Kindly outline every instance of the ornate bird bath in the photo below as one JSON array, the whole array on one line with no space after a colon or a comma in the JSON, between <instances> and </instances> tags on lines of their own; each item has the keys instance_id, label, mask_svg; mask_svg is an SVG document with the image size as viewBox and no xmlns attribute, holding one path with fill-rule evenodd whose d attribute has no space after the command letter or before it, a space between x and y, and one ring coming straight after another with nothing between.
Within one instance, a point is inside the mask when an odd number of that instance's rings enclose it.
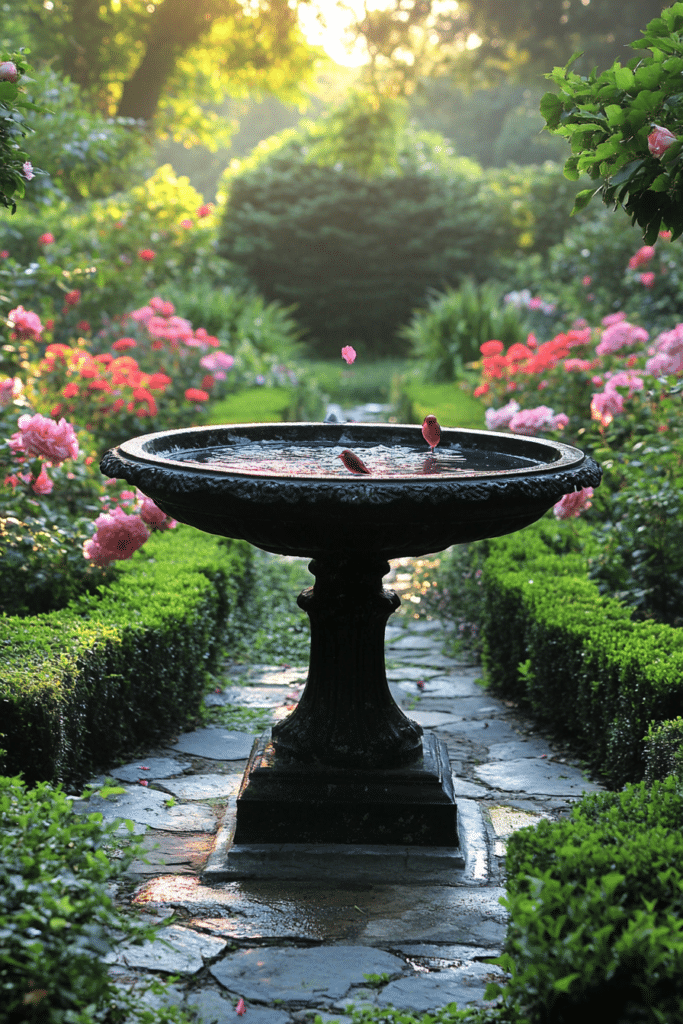
<instances>
[{"instance_id":1,"label":"ornate bird bath","mask_svg":"<svg viewBox=\"0 0 683 1024\"><path fill-rule=\"evenodd\" d=\"M425 555L456 544L515 532L539 519L563 494L600 483L598 464L577 449L549 440L486 431L443 429L439 449L431 456L416 425L287 423L214 426L164 431L130 440L103 455L101 471L135 485L171 517L213 534L242 539L270 552L309 557L315 585L298 596L311 621L310 665L306 687L294 712L255 742L238 799L235 843L339 843L457 847L456 808L446 746L402 713L390 694L384 667L384 631L389 616L401 604L397 595L381 586L392 557ZM353 476L336 457L345 447L357 452L371 470L371 475Z\"/></svg>"}]
</instances>

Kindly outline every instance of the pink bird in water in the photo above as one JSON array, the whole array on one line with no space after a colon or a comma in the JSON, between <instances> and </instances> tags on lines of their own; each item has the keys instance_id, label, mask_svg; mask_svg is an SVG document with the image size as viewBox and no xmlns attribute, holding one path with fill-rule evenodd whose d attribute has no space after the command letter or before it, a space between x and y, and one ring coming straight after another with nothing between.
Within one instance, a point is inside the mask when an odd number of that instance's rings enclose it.
<instances>
[{"instance_id":1,"label":"pink bird in water","mask_svg":"<svg viewBox=\"0 0 683 1024\"><path fill-rule=\"evenodd\" d=\"M356 454L346 448L336 457L340 459L348 470L355 474L371 474L371 471Z\"/></svg>"},{"instance_id":2,"label":"pink bird in water","mask_svg":"<svg viewBox=\"0 0 683 1024\"><path fill-rule=\"evenodd\" d=\"M431 414L425 417L422 427L422 434L425 440L429 445L433 453L436 446L439 444L441 436L441 429L435 415Z\"/></svg>"}]
</instances>

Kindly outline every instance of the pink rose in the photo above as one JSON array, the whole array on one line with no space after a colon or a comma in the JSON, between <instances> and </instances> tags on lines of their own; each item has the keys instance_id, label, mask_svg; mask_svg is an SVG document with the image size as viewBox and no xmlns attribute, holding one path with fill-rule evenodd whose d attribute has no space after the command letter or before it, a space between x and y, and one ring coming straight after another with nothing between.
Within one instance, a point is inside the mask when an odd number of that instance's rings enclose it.
<instances>
[{"instance_id":1,"label":"pink rose","mask_svg":"<svg viewBox=\"0 0 683 1024\"><path fill-rule=\"evenodd\" d=\"M14 434L8 443L15 453L42 456L54 465L58 465L70 458L78 458L79 450L78 442L72 425L63 418L57 422L40 414L31 415L25 414L19 417L18 424L20 431Z\"/></svg>"},{"instance_id":2,"label":"pink rose","mask_svg":"<svg viewBox=\"0 0 683 1024\"><path fill-rule=\"evenodd\" d=\"M654 256L655 252L655 248L654 245L641 245L640 249L634 254L628 262L629 270L636 270L645 263L649 263Z\"/></svg>"},{"instance_id":3,"label":"pink rose","mask_svg":"<svg viewBox=\"0 0 683 1024\"><path fill-rule=\"evenodd\" d=\"M513 416L509 423L509 428L512 432L530 436L534 436L540 431L550 431L563 429L569 421L565 413L555 414L553 410L546 406L540 406L533 409L521 410Z\"/></svg>"},{"instance_id":4,"label":"pink rose","mask_svg":"<svg viewBox=\"0 0 683 1024\"><path fill-rule=\"evenodd\" d=\"M175 528L177 525L176 521L167 516L156 504L152 499L143 494L139 517L149 526L161 530Z\"/></svg>"},{"instance_id":5,"label":"pink rose","mask_svg":"<svg viewBox=\"0 0 683 1024\"><path fill-rule=\"evenodd\" d=\"M565 495L555 505L553 509L555 517L561 520L579 516L582 511L591 507L592 503L589 499L593 496L593 488L589 487Z\"/></svg>"},{"instance_id":6,"label":"pink rose","mask_svg":"<svg viewBox=\"0 0 683 1024\"><path fill-rule=\"evenodd\" d=\"M49 477L44 466L43 465L37 478L31 482L31 486L34 492L39 495L45 495L50 494L53 489L53 482Z\"/></svg>"},{"instance_id":7,"label":"pink rose","mask_svg":"<svg viewBox=\"0 0 683 1024\"><path fill-rule=\"evenodd\" d=\"M25 178L29 181L35 177L33 170L31 161L25 161L22 166L22 170Z\"/></svg>"},{"instance_id":8,"label":"pink rose","mask_svg":"<svg viewBox=\"0 0 683 1024\"><path fill-rule=\"evenodd\" d=\"M645 272L640 274L640 280L644 287L650 289L654 286L655 280L655 272Z\"/></svg>"},{"instance_id":9,"label":"pink rose","mask_svg":"<svg viewBox=\"0 0 683 1024\"><path fill-rule=\"evenodd\" d=\"M11 83L15 83L19 77L17 68L14 62L8 61L0 62L0 81L8 81Z\"/></svg>"},{"instance_id":10,"label":"pink rose","mask_svg":"<svg viewBox=\"0 0 683 1024\"><path fill-rule=\"evenodd\" d=\"M44 328L38 315L34 312L25 310L23 306L19 306L9 312L8 318L17 336L21 340L26 340L28 339L40 342Z\"/></svg>"},{"instance_id":11,"label":"pink rose","mask_svg":"<svg viewBox=\"0 0 683 1024\"><path fill-rule=\"evenodd\" d=\"M667 129L661 126L655 124L652 131L648 136L648 148L650 153L657 158L661 158L664 152L677 140L676 136Z\"/></svg>"},{"instance_id":12,"label":"pink rose","mask_svg":"<svg viewBox=\"0 0 683 1024\"><path fill-rule=\"evenodd\" d=\"M512 400L499 410L487 409L485 415L486 421L486 425L489 430L499 430L508 426L513 416L519 411L520 407L516 401Z\"/></svg>"},{"instance_id":13,"label":"pink rose","mask_svg":"<svg viewBox=\"0 0 683 1024\"><path fill-rule=\"evenodd\" d=\"M591 418L599 422L603 426L608 426L612 421L615 415L623 414L624 408L624 400L619 392L606 388L604 392L600 393L594 394L591 403Z\"/></svg>"},{"instance_id":14,"label":"pink rose","mask_svg":"<svg viewBox=\"0 0 683 1024\"><path fill-rule=\"evenodd\" d=\"M138 515L127 515L120 507L116 507L110 512L100 514L95 521L97 531L94 537L84 542L83 549L84 556L100 566L106 566L113 561L130 558L134 552L144 544L149 537L149 532L143 520Z\"/></svg>"},{"instance_id":15,"label":"pink rose","mask_svg":"<svg viewBox=\"0 0 683 1024\"><path fill-rule=\"evenodd\" d=\"M635 392L643 389L644 385L643 379L633 373L626 371L622 371L609 377L605 385L605 390L615 391L619 387L628 387L629 391L627 397L631 398Z\"/></svg>"},{"instance_id":16,"label":"pink rose","mask_svg":"<svg viewBox=\"0 0 683 1024\"><path fill-rule=\"evenodd\" d=\"M0 380L0 407L7 405L12 402L22 394L23 390L23 385L20 379L15 377Z\"/></svg>"},{"instance_id":17,"label":"pink rose","mask_svg":"<svg viewBox=\"0 0 683 1024\"><path fill-rule=\"evenodd\" d=\"M623 348L634 344L647 342L649 338L648 332L643 328L630 324L625 320L619 320L608 326L603 332L601 340L596 349L596 355L612 354Z\"/></svg>"}]
</instances>

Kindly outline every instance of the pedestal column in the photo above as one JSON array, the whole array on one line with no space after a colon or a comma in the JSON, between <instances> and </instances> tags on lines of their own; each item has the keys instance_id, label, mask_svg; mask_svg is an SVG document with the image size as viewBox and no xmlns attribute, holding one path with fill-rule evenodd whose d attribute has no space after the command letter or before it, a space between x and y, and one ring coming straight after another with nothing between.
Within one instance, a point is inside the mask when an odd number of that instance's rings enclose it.
<instances>
[{"instance_id":1,"label":"pedestal column","mask_svg":"<svg viewBox=\"0 0 683 1024\"><path fill-rule=\"evenodd\" d=\"M297 602L309 615L311 626L311 644L308 680L298 706L288 718L272 728L273 743L277 756L303 763L354 768L394 768L409 765L422 755L422 727L406 717L393 699L387 683L384 659L384 634L387 619L401 604L395 592L382 588L382 578L390 569L389 562L377 558L353 559L341 558L315 559L308 567L316 579L315 586L302 592Z\"/></svg>"}]
</instances>

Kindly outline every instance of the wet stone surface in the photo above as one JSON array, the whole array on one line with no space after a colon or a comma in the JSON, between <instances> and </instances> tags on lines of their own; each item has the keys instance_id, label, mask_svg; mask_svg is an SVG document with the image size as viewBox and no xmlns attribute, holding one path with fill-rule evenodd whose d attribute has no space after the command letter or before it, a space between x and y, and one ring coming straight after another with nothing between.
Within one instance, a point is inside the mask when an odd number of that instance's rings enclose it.
<instances>
[{"instance_id":1,"label":"wet stone surface","mask_svg":"<svg viewBox=\"0 0 683 1024\"><path fill-rule=\"evenodd\" d=\"M367 974L386 974L396 976L408 969L404 961L392 954L364 947L338 945L330 948L289 949L263 948L245 950L230 954L211 967L211 975L229 991L259 1003L270 1003L276 1000L288 1003L311 1005L319 1001L337 1000L348 994L352 986L363 986Z\"/></svg>"},{"instance_id":2,"label":"wet stone surface","mask_svg":"<svg viewBox=\"0 0 683 1024\"><path fill-rule=\"evenodd\" d=\"M146 861L134 861L120 899L142 912L175 917L153 944L116 951L112 969L119 984L133 984L146 976L179 978L161 1000L194 1009L205 1024L234 1022L239 998L246 1000L246 1024L312 1024L315 1015L350 1024L348 1005L389 1006L420 1014L447 1004L484 1006L487 981L501 979L500 969L484 961L500 954L505 937L507 913L499 901L505 894L505 843L514 830L565 814L582 792L601 788L582 774L578 764L543 738L515 707L493 696L478 682L483 670L469 661L442 654L445 631L439 622L396 615L386 628L388 675L391 692L404 711L448 744L456 796L463 819L476 812L482 829L471 849L473 868L444 882L415 885L400 876L382 884L334 880L251 880L205 884L201 874L215 842L216 829L234 821L236 794L255 735L216 727L183 734L176 743L106 772L124 783L124 794L75 803L76 811L101 811L106 819L130 818L142 833ZM299 665L227 665L205 704L261 709L279 719L300 697L308 669ZM365 974L380 976L377 984L368 984Z\"/></svg>"},{"instance_id":3,"label":"wet stone surface","mask_svg":"<svg viewBox=\"0 0 683 1024\"><path fill-rule=\"evenodd\" d=\"M181 752L215 760L244 760L248 758L253 744L255 734L234 731L218 728L204 728L187 733L180 737L174 746Z\"/></svg>"}]
</instances>

